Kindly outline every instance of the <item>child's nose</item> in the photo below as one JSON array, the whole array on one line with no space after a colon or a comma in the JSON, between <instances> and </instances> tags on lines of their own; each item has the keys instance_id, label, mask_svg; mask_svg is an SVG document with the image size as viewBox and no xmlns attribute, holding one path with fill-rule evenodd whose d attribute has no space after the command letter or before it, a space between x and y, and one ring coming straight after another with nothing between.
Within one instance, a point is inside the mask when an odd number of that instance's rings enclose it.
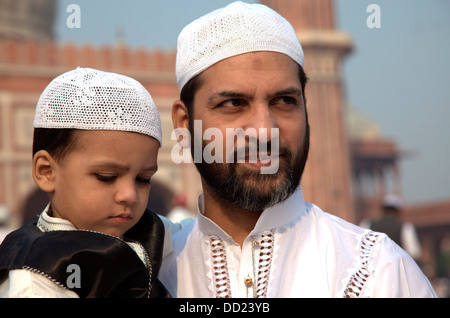
<instances>
[{"instance_id":1,"label":"child's nose","mask_svg":"<svg viewBox=\"0 0 450 318\"><path fill-rule=\"evenodd\" d=\"M132 182L124 182L120 184L115 197L117 203L125 205L129 205L134 203L137 201L137 197L138 197L136 185Z\"/></svg>"}]
</instances>

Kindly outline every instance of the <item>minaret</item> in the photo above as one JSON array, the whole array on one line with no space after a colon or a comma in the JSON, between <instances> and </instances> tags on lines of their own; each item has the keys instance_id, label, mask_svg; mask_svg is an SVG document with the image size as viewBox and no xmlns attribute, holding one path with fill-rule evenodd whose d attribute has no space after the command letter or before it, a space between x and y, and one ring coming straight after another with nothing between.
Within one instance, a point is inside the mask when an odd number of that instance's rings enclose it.
<instances>
[{"instance_id":1,"label":"minaret","mask_svg":"<svg viewBox=\"0 0 450 318\"><path fill-rule=\"evenodd\" d=\"M349 147L345 124L344 89L340 66L343 57L352 50L352 41L348 34L338 31L335 26L334 8L332 0L263 0L259 2L272 8L281 14L292 24L296 31L305 53L305 70L309 80L305 90L309 120L311 128L311 142L309 158L301 184L305 200L316 204L324 210L350 221L354 220L353 202L351 187L351 177Z\"/></svg>"},{"instance_id":2,"label":"minaret","mask_svg":"<svg viewBox=\"0 0 450 318\"><path fill-rule=\"evenodd\" d=\"M56 18L56 0L35 0L31 1L27 0L0 0L0 38L29 39L42 41L47 40L51 40L54 38L53 25Z\"/></svg>"}]
</instances>

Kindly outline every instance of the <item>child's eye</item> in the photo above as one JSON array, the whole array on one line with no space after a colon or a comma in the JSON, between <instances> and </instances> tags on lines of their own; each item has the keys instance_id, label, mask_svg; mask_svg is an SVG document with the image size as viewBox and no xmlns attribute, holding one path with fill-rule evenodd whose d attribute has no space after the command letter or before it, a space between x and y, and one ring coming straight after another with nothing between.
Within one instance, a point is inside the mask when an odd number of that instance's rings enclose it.
<instances>
[{"instance_id":1,"label":"child's eye","mask_svg":"<svg viewBox=\"0 0 450 318\"><path fill-rule=\"evenodd\" d=\"M138 182L142 184L151 184L151 180L150 178L142 177L138 177L136 178L137 182Z\"/></svg>"},{"instance_id":2,"label":"child's eye","mask_svg":"<svg viewBox=\"0 0 450 318\"><path fill-rule=\"evenodd\" d=\"M107 183L115 181L117 177L116 176L112 176L106 175L96 174L97 179L103 182L109 182Z\"/></svg>"}]
</instances>

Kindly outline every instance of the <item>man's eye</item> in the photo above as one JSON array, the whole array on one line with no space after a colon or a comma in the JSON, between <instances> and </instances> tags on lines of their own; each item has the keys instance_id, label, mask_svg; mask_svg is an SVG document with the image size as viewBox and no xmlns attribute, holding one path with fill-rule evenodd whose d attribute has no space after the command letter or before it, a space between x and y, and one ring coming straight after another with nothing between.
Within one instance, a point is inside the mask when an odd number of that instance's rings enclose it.
<instances>
[{"instance_id":1,"label":"man's eye","mask_svg":"<svg viewBox=\"0 0 450 318\"><path fill-rule=\"evenodd\" d=\"M106 182L111 182L115 181L117 177L116 176L112 176L106 175L96 174L96 176L99 181Z\"/></svg>"},{"instance_id":2,"label":"man's eye","mask_svg":"<svg viewBox=\"0 0 450 318\"><path fill-rule=\"evenodd\" d=\"M226 101L225 101L219 104L219 106L226 107L239 107L244 105L244 102L240 99L231 99Z\"/></svg>"},{"instance_id":3,"label":"man's eye","mask_svg":"<svg viewBox=\"0 0 450 318\"><path fill-rule=\"evenodd\" d=\"M279 102L286 104L296 104L296 102L297 102L295 98L287 96L283 96L278 99Z\"/></svg>"}]
</instances>

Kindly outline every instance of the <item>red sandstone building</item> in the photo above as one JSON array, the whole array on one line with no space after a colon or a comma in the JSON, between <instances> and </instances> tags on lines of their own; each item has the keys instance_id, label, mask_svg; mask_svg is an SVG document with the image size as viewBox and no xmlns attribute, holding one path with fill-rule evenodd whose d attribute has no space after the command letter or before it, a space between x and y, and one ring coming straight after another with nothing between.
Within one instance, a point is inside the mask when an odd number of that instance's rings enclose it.
<instances>
[{"instance_id":1,"label":"red sandstone building","mask_svg":"<svg viewBox=\"0 0 450 318\"><path fill-rule=\"evenodd\" d=\"M77 66L88 67L125 74L138 80L150 91L161 114L163 130L163 145L159 157L159 171L155 177L157 185L152 187L151 201L155 209L164 213L169 209L175 194L185 193L190 209L196 210L196 197L202 191L198 174L193 164L174 164L171 159L171 148L176 143L172 139L171 105L179 94L175 79L175 51L163 51L147 49L130 49L123 45L107 47L79 46L54 42L51 29L54 18L55 1L0 0L0 205L6 205L15 215L16 224L20 223L23 215L31 209L36 215L46 199L37 189L31 177L31 160L32 124L35 106L41 92L54 77ZM297 32L305 52L306 72L310 80L306 90L311 131L311 149L302 185L305 199L315 203L323 209L355 223L366 217L376 218L380 210L381 199L386 192L394 192L401 195L401 176L398 164L403 155L394 141L383 139L375 124L354 110L346 107L343 81L340 69L342 59L352 50L353 44L350 35L336 29L332 0L267 0L262 2L278 11L292 23ZM425 273L432 277L439 275L438 256L445 249L449 253L450 227L450 201L408 207L404 214L404 218L413 222L418 229L424 249Z\"/></svg>"}]
</instances>

